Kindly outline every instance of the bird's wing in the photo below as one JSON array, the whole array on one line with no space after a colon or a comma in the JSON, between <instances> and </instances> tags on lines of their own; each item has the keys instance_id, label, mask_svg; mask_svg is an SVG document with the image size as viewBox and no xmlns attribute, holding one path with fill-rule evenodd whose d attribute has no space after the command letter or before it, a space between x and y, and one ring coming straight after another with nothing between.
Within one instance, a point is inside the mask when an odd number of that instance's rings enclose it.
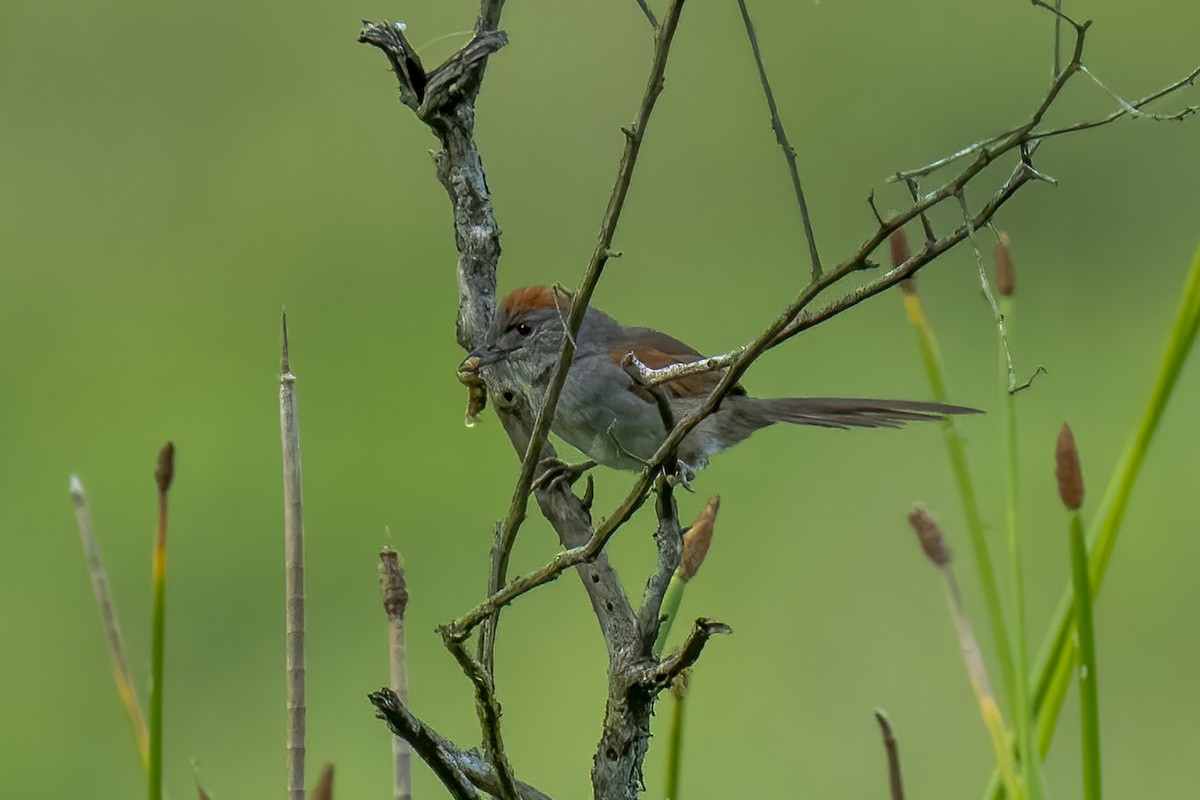
<instances>
[{"instance_id":1,"label":"bird's wing","mask_svg":"<svg viewBox=\"0 0 1200 800\"><path fill-rule=\"evenodd\" d=\"M630 352L649 368L659 369L676 364L691 363L703 358L702 354L686 344L666 334L647 328L631 329L631 337L620 346L610 350L609 355L613 362L619 365L626 355ZM715 370L677 378L658 385L669 398L701 398L710 394L720 381L723 374L723 370ZM630 389L649 402L654 402L650 392L635 383ZM740 385L734 387L730 394L745 394Z\"/></svg>"}]
</instances>

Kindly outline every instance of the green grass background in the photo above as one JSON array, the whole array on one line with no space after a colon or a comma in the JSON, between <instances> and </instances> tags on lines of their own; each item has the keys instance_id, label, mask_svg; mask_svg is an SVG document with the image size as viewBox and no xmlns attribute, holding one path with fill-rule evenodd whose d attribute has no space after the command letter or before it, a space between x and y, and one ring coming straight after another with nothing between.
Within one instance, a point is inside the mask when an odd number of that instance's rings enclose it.
<instances>
[{"instance_id":1,"label":"green grass background","mask_svg":"<svg viewBox=\"0 0 1200 800\"><path fill-rule=\"evenodd\" d=\"M385 631L374 567L386 525L408 568L411 704L423 718L464 744L478 740L469 686L432 631L482 596L493 522L505 512L518 464L494 416L472 431L461 424L466 391L455 381L453 242L448 205L427 158L435 139L400 104L381 55L354 43L359 18L403 18L416 45L471 27L474 3L44 3L10 0L0 10L0 632L0 748L6 798L139 797L144 781L111 677L66 489L72 471L86 482L137 680L147 685L155 452L169 438L178 450L170 535L166 771L171 797L190 796L192 761L218 800L281 796L284 782L282 543L277 391L279 309L288 307L303 440L308 559L310 772L334 760L339 798L390 797L389 738L364 698L386 680ZM725 620L736 632L706 650L692 685L682 789L685 797L886 797L885 763L871 709L882 705L894 719L911 796L961 799L981 791L992 763L933 569L921 557L903 518L915 500L930 503L952 538L977 626L984 620L940 433L930 425L899 431L772 430L716 460L680 507L690 517L710 492L724 497L714 546L681 611ZM1143 403L1199 228L1200 126L1136 121L1045 144L1038 164L1061 182L1025 188L997 219L1012 234L1020 288L1013 344L1019 371L1048 370L1019 400L1031 625L1042 628L1068 575L1066 525L1052 479L1054 435L1069 419L1082 451L1090 512ZM1023 120L1050 78L1051 17L1023 3L759 2L750 5L801 167L823 256L837 262L872 230L867 191L887 210L905 201L883 178ZM661 327L710 352L748 341L805 281L807 251L734 3L689 2L616 243L625 256L610 263L594 302L625 321ZM648 68L650 32L632 0L510 4L503 19L512 44L493 59L479 104L478 135L504 236L501 287L579 280ZM1194 791L1196 622L1198 373L1186 370L1137 490L1097 615L1105 778L1112 797L1187 797ZM558 797L585 797L605 688L602 644L584 595L569 575L507 612L497 656L509 751L521 777ZM745 380L755 394L928 395L899 295L886 294L768 354ZM1194 2L1067 2L1071 14L1096 18L1087 62L1116 92L1138 98L1194 68L1200 9ZM968 250L961 248L922 273L921 290L942 345L955 400L996 411L994 327ZM1000 436L996 414L963 423L1002 564ZM652 559L652 519L643 512L610 546L627 588L638 594ZM1071 700L1047 770L1054 797L1079 795L1077 714ZM537 516L526 523L513 566L528 570L556 553L550 528ZM1109 112L1115 103L1080 78L1054 119L1065 122ZM623 495L627 476L598 473L597 514ZM661 789L663 738L653 740L645 778L652 795ZM417 796L443 796L428 770L415 766ZM465 39L461 34L421 49L435 63Z\"/></svg>"}]
</instances>

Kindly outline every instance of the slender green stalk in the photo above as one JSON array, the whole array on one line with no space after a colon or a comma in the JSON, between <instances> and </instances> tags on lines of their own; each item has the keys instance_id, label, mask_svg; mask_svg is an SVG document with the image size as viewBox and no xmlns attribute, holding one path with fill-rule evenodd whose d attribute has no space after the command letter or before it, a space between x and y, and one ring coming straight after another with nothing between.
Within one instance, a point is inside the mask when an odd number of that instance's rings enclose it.
<instances>
[{"instance_id":1,"label":"slender green stalk","mask_svg":"<svg viewBox=\"0 0 1200 800\"><path fill-rule=\"evenodd\" d=\"M1079 673L1081 723L1082 727L1084 794L1085 800L1101 800L1101 775L1098 698L1093 617L1089 583L1087 554L1081 515L1077 509L1071 512L1070 529L1072 564L1075 592L1078 601Z\"/></svg>"},{"instance_id":2,"label":"slender green stalk","mask_svg":"<svg viewBox=\"0 0 1200 800\"><path fill-rule=\"evenodd\" d=\"M975 488L966 459L965 448L954 417L948 417L942 423L945 442L959 492L977 570L985 602L986 610L1006 694L1010 700L1014 719L1024 711L1016 705L1016 670L995 571L987 543ZM921 302L914 286L910 284L905 287L904 299L907 315L915 330L927 378L934 398L940 402L948 402L944 373L933 333L924 314Z\"/></svg>"},{"instance_id":3,"label":"slender green stalk","mask_svg":"<svg viewBox=\"0 0 1200 800\"><path fill-rule=\"evenodd\" d=\"M1031 800L1040 800L1044 796L1040 754L1035 747L1033 732L1035 723L1028 685L1029 663L1023 562L1020 545L1019 524L1019 481L1016 389L1002 343L999 361L999 379L1003 424L1006 431L1006 514L1014 615L1012 632L1016 655L1014 718L1022 772L1026 779L1026 789ZM998 278L999 307L1011 335L1013 321L1014 299L1011 293L1006 294ZM1003 246L1007 251L1007 241L1003 240Z\"/></svg>"},{"instance_id":4,"label":"slender green stalk","mask_svg":"<svg viewBox=\"0 0 1200 800\"><path fill-rule=\"evenodd\" d=\"M1131 495L1150 445L1158 429L1163 413L1200 328L1200 248L1195 255L1185 283L1182 300L1169 336L1148 404L1131 440L1111 477L1097 514L1089 531L1089 588L1093 598L1097 595L1103 582ZM1075 646L1069 635L1074 622L1073 583L1064 590L1034 669L1036 680L1033 698L1034 711L1038 721L1037 737L1040 751L1044 756L1048 751L1070 682L1070 675L1075 657ZM994 775L984 796L995 799L1003 796L1003 788Z\"/></svg>"},{"instance_id":5,"label":"slender green stalk","mask_svg":"<svg viewBox=\"0 0 1200 800\"><path fill-rule=\"evenodd\" d=\"M672 715L668 743L666 784L664 790L664 800L678 800L681 771L681 760L686 698L689 690L690 678L686 672L678 677L670 689L673 699Z\"/></svg>"},{"instance_id":6,"label":"slender green stalk","mask_svg":"<svg viewBox=\"0 0 1200 800\"><path fill-rule=\"evenodd\" d=\"M1069 534L1073 587L1076 600L1076 625L1079 654L1079 678L1081 706L1083 780L1085 800L1101 800L1099 723L1094 628L1088 561L1080 510L1084 497L1084 482L1077 448L1071 428L1064 423L1057 441L1055 454L1058 489L1061 500L1070 513Z\"/></svg>"},{"instance_id":7,"label":"slender green stalk","mask_svg":"<svg viewBox=\"0 0 1200 800\"><path fill-rule=\"evenodd\" d=\"M163 774L162 767L163 745L163 719L165 640L165 603L167 512L167 494L173 475L174 446L169 442L160 453L155 477L158 487L158 524L152 563L152 623L151 668L152 681L149 705L149 740L148 795L151 800L163 800Z\"/></svg>"},{"instance_id":8,"label":"slender green stalk","mask_svg":"<svg viewBox=\"0 0 1200 800\"><path fill-rule=\"evenodd\" d=\"M660 657L676 617L684 591L689 581L695 577L707 554L713 537L715 520L720 507L720 496L714 496L709 498L694 522L684 534L680 563L669 583L660 608L661 623L652 651L654 658ZM684 671L672 682L671 693L674 699L668 745L667 771L664 797L669 800L678 798L680 776L685 702L690 682L690 672Z\"/></svg>"},{"instance_id":9,"label":"slender green stalk","mask_svg":"<svg viewBox=\"0 0 1200 800\"><path fill-rule=\"evenodd\" d=\"M662 620L653 649L653 655L657 657L661 656L672 626L676 618L687 581L680 578L678 572L672 576L664 596L660 614Z\"/></svg>"}]
</instances>

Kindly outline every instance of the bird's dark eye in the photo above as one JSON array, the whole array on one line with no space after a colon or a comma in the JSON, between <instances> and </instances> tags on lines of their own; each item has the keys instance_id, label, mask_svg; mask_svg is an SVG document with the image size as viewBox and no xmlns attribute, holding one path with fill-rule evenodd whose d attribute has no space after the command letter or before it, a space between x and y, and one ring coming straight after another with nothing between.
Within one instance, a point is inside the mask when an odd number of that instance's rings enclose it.
<instances>
[{"instance_id":1,"label":"bird's dark eye","mask_svg":"<svg viewBox=\"0 0 1200 800\"><path fill-rule=\"evenodd\" d=\"M533 329L531 325L527 323L520 323L515 326L516 331L523 336L527 336L531 334Z\"/></svg>"}]
</instances>

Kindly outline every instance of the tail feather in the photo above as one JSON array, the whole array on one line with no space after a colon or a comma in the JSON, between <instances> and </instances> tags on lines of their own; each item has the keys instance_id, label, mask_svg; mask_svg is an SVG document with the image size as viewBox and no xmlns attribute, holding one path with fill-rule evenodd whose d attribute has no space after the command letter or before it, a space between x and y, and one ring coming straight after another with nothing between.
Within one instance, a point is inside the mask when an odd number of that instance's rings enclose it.
<instances>
[{"instance_id":1,"label":"tail feather","mask_svg":"<svg viewBox=\"0 0 1200 800\"><path fill-rule=\"evenodd\" d=\"M950 415L982 413L979 409L933 402L905 401L853 398L781 398L777 399L755 399L743 406L742 411L763 425L779 422L834 428L897 428L910 421L938 421Z\"/></svg>"}]
</instances>

